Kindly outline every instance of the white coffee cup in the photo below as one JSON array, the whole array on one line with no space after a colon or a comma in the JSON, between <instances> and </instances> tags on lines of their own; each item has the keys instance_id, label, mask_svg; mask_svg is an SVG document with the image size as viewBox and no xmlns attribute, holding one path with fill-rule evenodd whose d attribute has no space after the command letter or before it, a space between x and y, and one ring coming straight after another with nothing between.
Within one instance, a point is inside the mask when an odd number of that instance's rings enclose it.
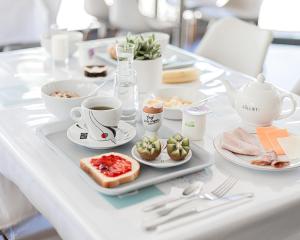
<instances>
[{"instance_id":1,"label":"white coffee cup","mask_svg":"<svg viewBox=\"0 0 300 240\"><path fill-rule=\"evenodd\" d=\"M120 100L114 97L98 97L92 97L87 99L82 102L81 107L76 107L71 110L71 118L77 122L83 123L87 130L89 135L94 139L98 141L111 141L115 143L116 132L121 115L121 108L122 104Z\"/></svg>"}]
</instances>

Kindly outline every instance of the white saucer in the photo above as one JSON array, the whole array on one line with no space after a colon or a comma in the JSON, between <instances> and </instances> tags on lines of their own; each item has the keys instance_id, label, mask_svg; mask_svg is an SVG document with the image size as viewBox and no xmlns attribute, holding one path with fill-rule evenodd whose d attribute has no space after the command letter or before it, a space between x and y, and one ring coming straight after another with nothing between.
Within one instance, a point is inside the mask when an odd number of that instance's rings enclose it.
<instances>
[{"instance_id":1,"label":"white saucer","mask_svg":"<svg viewBox=\"0 0 300 240\"><path fill-rule=\"evenodd\" d=\"M167 149L163 146L166 146L167 139L161 139L162 149L163 149L161 153L155 160L149 161L142 159L137 151L136 146L133 147L131 153L134 159L135 159L139 162L152 167L159 168L166 168L178 166L183 164L191 160L192 155L192 151L191 148L185 159L181 161L175 161L171 159L170 158L167 152Z\"/></svg>"},{"instance_id":2,"label":"white saucer","mask_svg":"<svg viewBox=\"0 0 300 240\"><path fill-rule=\"evenodd\" d=\"M69 140L78 145L93 149L107 149L112 148L123 145L131 141L136 135L136 128L131 125L123 121L120 121L118 127L116 135L116 143L113 143L113 142L109 140L105 140L97 141L90 137L86 129L82 127L77 123L73 124L72 126L68 128L67 132L67 136Z\"/></svg>"}]
</instances>

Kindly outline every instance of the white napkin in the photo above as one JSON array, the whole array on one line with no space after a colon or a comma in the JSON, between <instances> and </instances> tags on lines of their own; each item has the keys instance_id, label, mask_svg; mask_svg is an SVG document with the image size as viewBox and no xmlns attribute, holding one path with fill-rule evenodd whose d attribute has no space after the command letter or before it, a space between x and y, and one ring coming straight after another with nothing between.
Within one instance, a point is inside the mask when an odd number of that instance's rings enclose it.
<instances>
[{"instance_id":1,"label":"white napkin","mask_svg":"<svg viewBox=\"0 0 300 240\"><path fill-rule=\"evenodd\" d=\"M293 136L292 134L292 136L280 138L278 138L278 141L280 145L283 149L286 154L290 160L300 158L300 147L299 149L300 143L300 136Z\"/></svg>"}]
</instances>

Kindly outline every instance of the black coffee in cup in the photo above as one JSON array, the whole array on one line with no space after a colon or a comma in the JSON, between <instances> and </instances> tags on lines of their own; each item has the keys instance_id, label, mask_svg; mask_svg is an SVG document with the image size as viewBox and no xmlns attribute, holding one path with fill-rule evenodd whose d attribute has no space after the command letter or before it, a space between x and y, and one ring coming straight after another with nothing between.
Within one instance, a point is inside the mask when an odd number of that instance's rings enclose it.
<instances>
[{"instance_id":1,"label":"black coffee in cup","mask_svg":"<svg viewBox=\"0 0 300 240\"><path fill-rule=\"evenodd\" d=\"M109 110L114 109L112 107L102 106L93 106L95 107L90 107L91 110Z\"/></svg>"},{"instance_id":2,"label":"black coffee in cup","mask_svg":"<svg viewBox=\"0 0 300 240\"><path fill-rule=\"evenodd\" d=\"M116 141L116 131L121 116L122 106L122 102L118 99L114 97L102 97L99 96L95 97L91 97L86 99L82 102L80 107L73 107L70 114L73 120L77 122L84 123L87 128L89 136L94 139L104 141L108 141L110 140L115 143Z\"/></svg>"}]
</instances>

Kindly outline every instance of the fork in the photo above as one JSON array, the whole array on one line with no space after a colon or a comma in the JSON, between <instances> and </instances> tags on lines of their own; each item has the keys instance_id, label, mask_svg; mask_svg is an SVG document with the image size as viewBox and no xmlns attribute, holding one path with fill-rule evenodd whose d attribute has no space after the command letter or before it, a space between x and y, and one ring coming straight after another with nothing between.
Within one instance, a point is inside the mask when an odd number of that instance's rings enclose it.
<instances>
[{"instance_id":1,"label":"fork","mask_svg":"<svg viewBox=\"0 0 300 240\"><path fill-rule=\"evenodd\" d=\"M155 230L155 229L163 224L174 221L181 218L186 217L193 214L201 214L211 211L215 209L219 209L223 207L228 206L233 207L238 205L234 205L242 200L241 204L247 202L255 196L254 195L253 193L244 193L242 194L238 194L234 197L231 198L231 201L224 202L220 204L203 209L203 208L199 207L195 207L183 210L178 212L164 217L160 217L153 219L144 221L142 225L147 230ZM248 199L247 201L243 200Z\"/></svg>"},{"instance_id":2,"label":"fork","mask_svg":"<svg viewBox=\"0 0 300 240\"><path fill-rule=\"evenodd\" d=\"M156 212L159 216L165 216L167 215L176 209L184 205L197 199L202 199L211 200L211 201L223 198L228 191L232 189L232 187L236 184L238 180L235 178L231 176L229 177L217 187L213 190L211 192L201 193L188 199L183 202L181 202L171 207L169 207L167 206Z\"/></svg>"}]
</instances>

